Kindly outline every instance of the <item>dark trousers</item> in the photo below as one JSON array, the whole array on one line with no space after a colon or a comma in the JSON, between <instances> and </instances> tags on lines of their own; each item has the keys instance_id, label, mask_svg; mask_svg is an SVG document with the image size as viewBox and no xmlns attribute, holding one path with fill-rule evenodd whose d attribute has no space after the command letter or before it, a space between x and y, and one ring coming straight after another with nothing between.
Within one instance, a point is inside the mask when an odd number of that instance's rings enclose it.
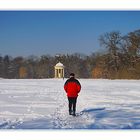
<instances>
[{"instance_id":1,"label":"dark trousers","mask_svg":"<svg viewBox=\"0 0 140 140\"><path fill-rule=\"evenodd\" d=\"M76 111L76 107L77 97L68 97L69 105L69 112L73 111L74 113Z\"/></svg>"}]
</instances>

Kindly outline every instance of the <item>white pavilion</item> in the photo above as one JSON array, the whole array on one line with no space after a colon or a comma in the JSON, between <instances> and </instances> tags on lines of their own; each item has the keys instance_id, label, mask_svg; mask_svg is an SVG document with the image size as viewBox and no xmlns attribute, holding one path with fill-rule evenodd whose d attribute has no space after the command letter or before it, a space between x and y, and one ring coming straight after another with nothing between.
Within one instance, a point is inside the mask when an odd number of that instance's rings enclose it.
<instances>
[{"instance_id":1,"label":"white pavilion","mask_svg":"<svg viewBox=\"0 0 140 140\"><path fill-rule=\"evenodd\" d=\"M59 62L59 63L56 64L54 68L55 68L55 78L64 78L64 65L63 64Z\"/></svg>"}]
</instances>

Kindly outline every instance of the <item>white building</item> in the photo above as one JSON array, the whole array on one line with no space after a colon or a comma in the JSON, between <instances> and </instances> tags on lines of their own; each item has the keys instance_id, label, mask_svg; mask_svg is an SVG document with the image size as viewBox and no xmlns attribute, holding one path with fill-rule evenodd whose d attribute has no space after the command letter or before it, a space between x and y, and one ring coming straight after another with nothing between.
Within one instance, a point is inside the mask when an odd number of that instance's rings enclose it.
<instances>
[{"instance_id":1,"label":"white building","mask_svg":"<svg viewBox=\"0 0 140 140\"><path fill-rule=\"evenodd\" d=\"M59 64L58 62L55 66L55 78L64 78L64 65L63 64L59 62Z\"/></svg>"}]
</instances>

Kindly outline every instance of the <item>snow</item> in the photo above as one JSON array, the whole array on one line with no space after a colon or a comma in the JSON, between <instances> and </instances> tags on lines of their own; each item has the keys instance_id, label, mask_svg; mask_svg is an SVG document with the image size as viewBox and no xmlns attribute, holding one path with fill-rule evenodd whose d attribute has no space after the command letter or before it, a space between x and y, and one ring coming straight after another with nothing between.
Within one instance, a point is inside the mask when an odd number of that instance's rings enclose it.
<instances>
[{"instance_id":1,"label":"snow","mask_svg":"<svg viewBox=\"0 0 140 140\"><path fill-rule=\"evenodd\" d=\"M116 80L94 79L79 79L82 86L82 88L77 101L77 115L78 116L74 117L68 114L68 103L66 95L64 91L63 86L66 80L60 79L5 79L1 79L0 82L0 129L139 129L140 127L140 80Z\"/></svg>"}]
</instances>

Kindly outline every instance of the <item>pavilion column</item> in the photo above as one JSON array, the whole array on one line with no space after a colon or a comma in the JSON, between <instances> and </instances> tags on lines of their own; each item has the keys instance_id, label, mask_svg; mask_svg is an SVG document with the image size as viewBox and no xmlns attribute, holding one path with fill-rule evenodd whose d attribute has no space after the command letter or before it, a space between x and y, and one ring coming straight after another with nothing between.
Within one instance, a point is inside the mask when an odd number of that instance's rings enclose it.
<instances>
[{"instance_id":1,"label":"pavilion column","mask_svg":"<svg viewBox=\"0 0 140 140\"><path fill-rule=\"evenodd\" d=\"M57 76L57 69L55 69L55 79Z\"/></svg>"}]
</instances>

